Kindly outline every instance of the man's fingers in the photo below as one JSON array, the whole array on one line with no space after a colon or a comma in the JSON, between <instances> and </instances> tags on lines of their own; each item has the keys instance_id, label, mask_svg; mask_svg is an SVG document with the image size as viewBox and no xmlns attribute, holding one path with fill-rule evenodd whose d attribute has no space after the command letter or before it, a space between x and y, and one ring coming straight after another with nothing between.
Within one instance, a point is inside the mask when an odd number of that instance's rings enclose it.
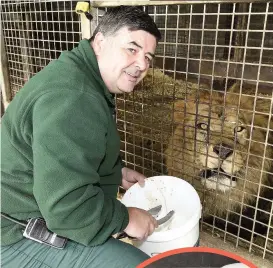
<instances>
[{"instance_id":1,"label":"man's fingers","mask_svg":"<svg viewBox=\"0 0 273 268\"><path fill-rule=\"evenodd\" d=\"M151 215L150 216L151 222L151 226L155 227L154 228L154 229L158 227L158 223L156 219Z\"/></svg>"},{"instance_id":2,"label":"man's fingers","mask_svg":"<svg viewBox=\"0 0 273 268\"><path fill-rule=\"evenodd\" d=\"M149 234L150 236L154 231L155 229L153 225L150 227Z\"/></svg>"},{"instance_id":3,"label":"man's fingers","mask_svg":"<svg viewBox=\"0 0 273 268\"><path fill-rule=\"evenodd\" d=\"M153 217L152 216L152 221L149 226L149 235L150 235L154 232L158 225L158 224L155 218Z\"/></svg>"},{"instance_id":4,"label":"man's fingers","mask_svg":"<svg viewBox=\"0 0 273 268\"><path fill-rule=\"evenodd\" d=\"M138 181L139 185L142 187L146 186L145 185L145 181Z\"/></svg>"},{"instance_id":5,"label":"man's fingers","mask_svg":"<svg viewBox=\"0 0 273 268\"><path fill-rule=\"evenodd\" d=\"M144 187L145 185L145 177L143 176L139 176L137 179L138 182L141 187Z\"/></svg>"},{"instance_id":6,"label":"man's fingers","mask_svg":"<svg viewBox=\"0 0 273 268\"><path fill-rule=\"evenodd\" d=\"M150 234L148 233L150 232L146 232L144 236L145 241L146 240Z\"/></svg>"}]
</instances>

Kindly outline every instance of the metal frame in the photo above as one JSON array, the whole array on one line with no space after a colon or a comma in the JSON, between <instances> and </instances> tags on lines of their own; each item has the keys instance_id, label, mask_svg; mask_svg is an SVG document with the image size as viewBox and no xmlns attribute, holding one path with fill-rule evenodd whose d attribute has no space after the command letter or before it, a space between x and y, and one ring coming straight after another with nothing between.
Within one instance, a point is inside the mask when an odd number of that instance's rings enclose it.
<instances>
[{"instance_id":1,"label":"metal frame","mask_svg":"<svg viewBox=\"0 0 273 268\"><path fill-rule=\"evenodd\" d=\"M0 25L1 45L1 54L0 73L1 75L0 80L1 94L2 94L1 98L2 98L1 102L3 101L4 110L6 110L6 109L12 98L11 99L11 94L9 77L8 66L8 62L5 47L4 42L4 38L2 29L2 25ZM1 115L3 112L5 111L1 111Z\"/></svg>"},{"instance_id":2,"label":"metal frame","mask_svg":"<svg viewBox=\"0 0 273 268\"><path fill-rule=\"evenodd\" d=\"M261 0L232 0L187 0L183 1L179 0L175 1L169 0L171 1L160 1L148 0L144 1L144 0L137 1L137 0L133 1L123 0L114 0L112 1L91 1L93 7L107 7L123 5L142 6L149 6L147 5L156 6L173 5L180 4L178 5L189 4L208 4L215 3L213 4L224 3L250 3L261 2ZM263 0L262 1L266 2L269 0Z\"/></svg>"}]
</instances>

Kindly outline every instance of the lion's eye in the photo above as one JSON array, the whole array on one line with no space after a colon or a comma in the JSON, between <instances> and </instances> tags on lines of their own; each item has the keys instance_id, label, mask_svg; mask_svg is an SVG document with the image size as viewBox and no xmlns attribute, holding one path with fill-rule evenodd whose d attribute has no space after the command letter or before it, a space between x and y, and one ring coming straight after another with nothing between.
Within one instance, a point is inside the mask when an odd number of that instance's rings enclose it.
<instances>
[{"instance_id":1,"label":"lion's eye","mask_svg":"<svg viewBox=\"0 0 273 268\"><path fill-rule=\"evenodd\" d=\"M198 129L207 130L208 130L208 124L206 123L201 123L203 122L199 123L198 122L197 127Z\"/></svg>"},{"instance_id":2,"label":"lion's eye","mask_svg":"<svg viewBox=\"0 0 273 268\"><path fill-rule=\"evenodd\" d=\"M236 126L234 130L235 134L237 132L241 132L246 128L242 126L238 126L237 127Z\"/></svg>"}]
</instances>

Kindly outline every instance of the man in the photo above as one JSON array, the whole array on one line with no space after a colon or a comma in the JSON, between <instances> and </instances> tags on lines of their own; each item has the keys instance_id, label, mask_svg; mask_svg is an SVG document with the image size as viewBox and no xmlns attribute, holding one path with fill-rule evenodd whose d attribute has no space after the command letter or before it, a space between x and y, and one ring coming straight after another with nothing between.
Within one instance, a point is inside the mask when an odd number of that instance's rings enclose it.
<instances>
[{"instance_id":1,"label":"man","mask_svg":"<svg viewBox=\"0 0 273 268\"><path fill-rule=\"evenodd\" d=\"M155 219L146 211L132 207L127 209L116 197L119 184L127 189L137 182L144 184L144 176L135 171L122 166L119 154L120 142L113 115L115 108L113 94L133 92L134 87L145 76L154 55L157 43L160 38L160 33L151 18L136 7L117 7L107 12L96 29L91 41L82 40L78 47L69 52L63 52L58 59L52 62L32 78L17 94L9 106L2 120L2 212L20 220L26 220L30 218L41 217L46 221L47 228L58 235L70 239L63 251L22 237L22 226L2 217L2 267L134 267L149 257L131 245L112 238L113 234L124 231L129 235L141 240L151 234L157 226Z\"/></svg>"}]
</instances>

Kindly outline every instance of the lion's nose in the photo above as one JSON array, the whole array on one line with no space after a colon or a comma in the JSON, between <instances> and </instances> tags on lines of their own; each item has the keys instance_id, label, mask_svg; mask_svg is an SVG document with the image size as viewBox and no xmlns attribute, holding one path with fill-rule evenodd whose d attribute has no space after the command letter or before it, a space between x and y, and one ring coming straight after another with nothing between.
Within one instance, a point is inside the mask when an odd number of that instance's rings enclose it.
<instances>
[{"instance_id":1,"label":"lion's nose","mask_svg":"<svg viewBox=\"0 0 273 268\"><path fill-rule=\"evenodd\" d=\"M225 159L232 154L233 150L229 145L225 144L218 144L213 147L213 152L215 152L221 159Z\"/></svg>"}]
</instances>

